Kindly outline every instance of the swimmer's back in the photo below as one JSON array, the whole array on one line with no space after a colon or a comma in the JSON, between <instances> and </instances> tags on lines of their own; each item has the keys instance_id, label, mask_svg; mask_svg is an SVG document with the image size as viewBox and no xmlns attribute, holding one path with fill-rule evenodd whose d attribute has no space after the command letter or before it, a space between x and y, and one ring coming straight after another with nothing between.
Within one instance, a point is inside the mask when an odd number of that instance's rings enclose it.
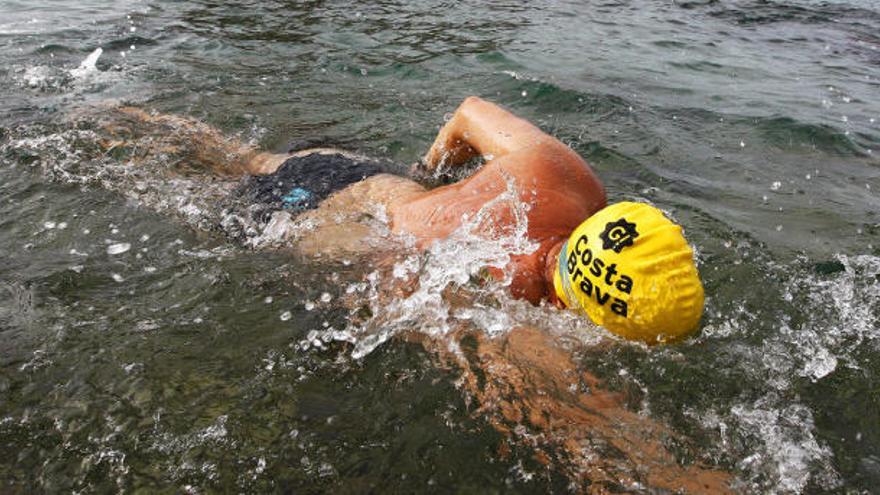
<instances>
[{"instance_id":1,"label":"swimmer's back","mask_svg":"<svg viewBox=\"0 0 880 495\"><path fill-rule=\"evenodd\" d=\"M392 210L393 226L395 230L414 234L421 244L445 237L461 225L464 217L471 218L487 206L489 211L483 211L486 219L479 229L489 236L497 235L499 227L512 228L516 222L509 202L492 202L512 185L522 205L527 205L528 237L539 242L548 238L567 235L586 218L603 207L606 202L604 188L583 159L565 145L553 140L522 149L491 161L466 180L429 191Z\"/></svg>"}]
</instances>

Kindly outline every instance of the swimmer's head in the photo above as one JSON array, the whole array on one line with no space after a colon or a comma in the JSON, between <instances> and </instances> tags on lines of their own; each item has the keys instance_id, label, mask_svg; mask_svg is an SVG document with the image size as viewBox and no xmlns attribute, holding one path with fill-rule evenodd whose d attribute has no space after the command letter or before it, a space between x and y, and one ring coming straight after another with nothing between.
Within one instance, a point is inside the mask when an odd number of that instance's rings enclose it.
<instances>
[{"instance_id":1,"label":"swimmer's head","mask_svg":"<svg viewBox=\"0 0 880 495\"><path fill-rule=\"evenodd\" d=\"M554 278L555 293L566 306L585 312L593 322L627 339L643 341L650 344L679 340L697 329L703 310L704 292L693 258L693 251L683 236L681 227L670 221L658 208L642 203L623 202L608 206L592 216L575 229L561 250Z\"/></svg>"}]
</instances>

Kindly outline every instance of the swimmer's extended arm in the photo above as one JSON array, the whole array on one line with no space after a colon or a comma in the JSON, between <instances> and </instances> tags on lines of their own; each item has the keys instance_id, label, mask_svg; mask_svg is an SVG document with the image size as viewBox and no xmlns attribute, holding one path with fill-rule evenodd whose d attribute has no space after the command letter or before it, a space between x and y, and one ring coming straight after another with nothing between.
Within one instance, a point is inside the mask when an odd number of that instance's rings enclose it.
<instances>
[{"instance_id":1,"label":"swimmer's extended arm","mask_svg":"<svg viewBox=\"0 0 880 495\"><path fill-rule=\"evenodd\" d=\"M536 145L564 145L527 121L490 102L472 96L465 99L448 122L444 125L424 159L428 169L433 169L442 164L452 166L460 164L476 156L482 156L492 159Z\"/></svg>"}]
</instances>

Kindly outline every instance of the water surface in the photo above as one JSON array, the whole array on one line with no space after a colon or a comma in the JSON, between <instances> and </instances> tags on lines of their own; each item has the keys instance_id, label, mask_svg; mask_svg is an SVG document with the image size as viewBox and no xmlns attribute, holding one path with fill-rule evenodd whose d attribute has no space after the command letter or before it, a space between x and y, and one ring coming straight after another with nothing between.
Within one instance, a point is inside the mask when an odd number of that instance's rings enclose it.
<instances>
[{"instance_id":1,"label":"water surface","mask_svg":"<svg viewBox=\"0 0 880 495\"><path fill-rule=\"evenodd\" d=\"M457 385L459 374L422 346L402 338L380 339L383 314L368 328L355 327L342 298L363 279L358 263L321 262L253 247L252 236L233 236L216 201L225 186L180 176L172 182L157 169L131 170L97 153L94 136L88 108L124 104L190 116L269 150L312 137L393 161L401 172L427 149L447 113L472 93L504 105L566 142L593 164L614 200L650 200L681 222L697 250L708 298L702 333L680 346L649 349L603 337L602 330L503 298L500 312L483 311L472 323L488 334L528 322L550 332L580 333L604 344L572 346L576 361L625 396L630 410L667 425L688 440L690 458L734 474L743 493L871 492L880 480L880 364L880 160L880 10L872 1L586 2L290 2L144 1L0 1L0 435L0 480L4 492L109 491L484 492L566 492L574 488L561 466L536 462L533 448L498 433ZM403 320L388 333L449 324L426 307L401 304ZM460 246L440 246L434 270L463 257ZM93 70L79 67L98 47L103 50ZM470 245L465 257L488 254Z\"/></svg>"}]
</instances>

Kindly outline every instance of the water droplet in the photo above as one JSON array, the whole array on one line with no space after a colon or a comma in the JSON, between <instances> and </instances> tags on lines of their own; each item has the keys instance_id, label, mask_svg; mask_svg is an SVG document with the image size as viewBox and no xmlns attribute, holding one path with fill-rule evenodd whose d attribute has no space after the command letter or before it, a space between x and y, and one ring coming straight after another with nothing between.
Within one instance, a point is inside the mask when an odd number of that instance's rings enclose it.
<instances>
[{"instance_id":1,"label":"water droplet","mask_svg":"<svg viewBox=\"0 0 880 495\"><path fill-rule=\"evenodd\" d=\"M115 243L107 246L107 254L112 255L116 255L124 253L130 250L132 244L126 243Z\"/></svg>"},{"instance_id":2,"label":"water droplet","mask_svg":"<svg viewBox=\"0 0 880 495\"><path fill-rule=\"evenodd\" d=\"M293 314L289 311L284 311L280 316L281 321L287 321L291 319L292 315Z\"/></svg>"}]
</instances>

